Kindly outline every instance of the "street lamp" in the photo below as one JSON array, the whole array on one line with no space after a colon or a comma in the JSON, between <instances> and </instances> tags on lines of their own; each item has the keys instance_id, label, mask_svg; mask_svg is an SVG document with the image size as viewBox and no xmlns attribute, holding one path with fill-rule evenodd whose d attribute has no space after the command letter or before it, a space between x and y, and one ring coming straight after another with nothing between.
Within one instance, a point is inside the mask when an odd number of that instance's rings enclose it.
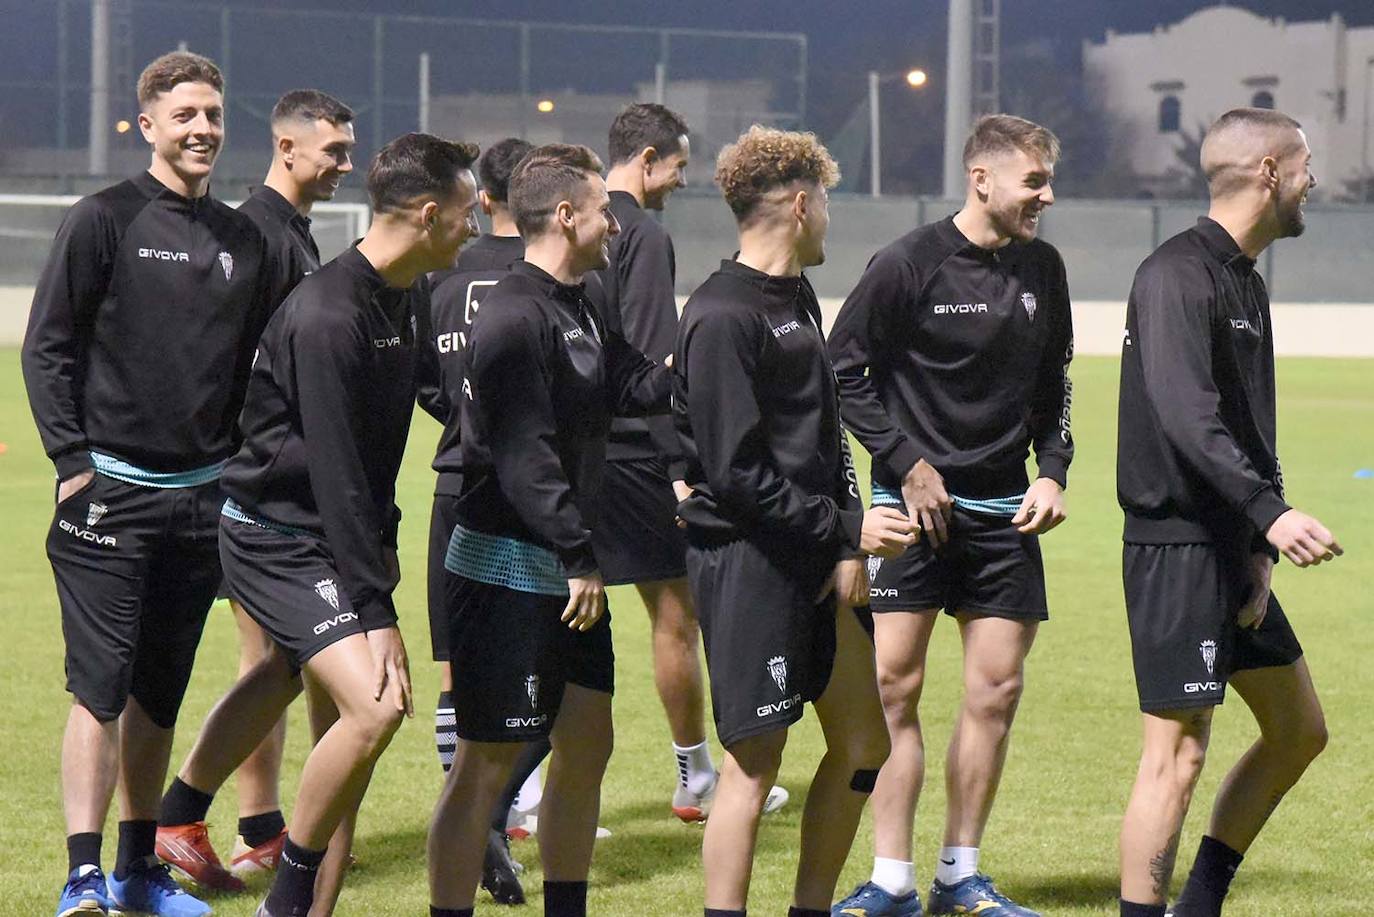
<instances>
[{"instance_id":1,"label":"street lamp","mask_svg":"<svg viewBox=\"0 0 1374 917\"><path fill-rule=\"evenodd\" d=\"M1363 118L1361 152L1361 169L1360 178L1361 182L1360 199L1363 203L1369 200L1370 169L1369 152L1370 130L1370 114L1371 72L1374 68L1374 56L1366 58L1364 74L1364 93L1362 101L1363 113Z\"/></svg>"},{"instance_id":2,"label":"street lamp","mask_svg":"<svg viewBox=\"0 0 1374 917\"><path fill-rule=\"evenodd\" d=\"M883 83L902 78L912 89L918 89L926 85L928 77L925 71L917 67L908 71L892 73L884 75L874 71L868 71L870 136L871 193L874 198L881 197L880 113L879 86Z\"/></svg>"}]
</instances>

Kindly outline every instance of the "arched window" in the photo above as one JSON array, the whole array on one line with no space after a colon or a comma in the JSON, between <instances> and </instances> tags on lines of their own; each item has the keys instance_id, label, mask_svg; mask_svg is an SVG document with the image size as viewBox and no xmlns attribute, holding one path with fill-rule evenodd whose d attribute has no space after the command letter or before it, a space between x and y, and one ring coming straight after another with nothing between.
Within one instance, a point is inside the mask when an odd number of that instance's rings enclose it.
<instances>
[{"instance_id":1,"label":"arched window","mask_svg":"<svg viewBox=\"0 0 1374 917\"><path fill-rule=\"evenodd\" d=\"M1179 132L1181 123L1181 108L1178 96L1169 95L1162 98L1159 104L1158 127L1159 132L1164 133Z\"/></svg>"},{"instance_id":2,"label":"arched window","mask_svg":"<svg viewBox=\"0 0 1374 917\"><path fill-rule=\"evenodd\" d=\"M1265 90L1260 90L1255 93L1251 100L1251 106L1255 108L1266 109L1274 109L1275 105L1275 101L1272 92Z\"/></svg>"}]
</instances>

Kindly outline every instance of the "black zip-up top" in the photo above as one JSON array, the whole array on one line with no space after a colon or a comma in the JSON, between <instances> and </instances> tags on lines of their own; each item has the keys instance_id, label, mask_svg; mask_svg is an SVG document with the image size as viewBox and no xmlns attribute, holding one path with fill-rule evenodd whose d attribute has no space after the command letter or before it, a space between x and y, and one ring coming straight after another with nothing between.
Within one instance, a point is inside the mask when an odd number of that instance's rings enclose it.
<instances>
[{"instance_id":1,"label":"black zip-up top","mask_svg":"<svg viewBox=\"0 0 1374 917\"><path fill-rule=\"evenodd\" d=\"M782 546L833 561L858 549L863 513L852 462L841 424L837 385L820 328L821 314L815 294L806 277L773 277L731 260L726 262L694 292L686 304L674 354L674 417L685 457L681 471L694 493L678 507L693 542L709 544L757 538L771 549Z\"/></svg>"},{"instance_id":2,"label":"black zip-up top","mask_svg":"<svg viewBox=\"0 0 1374 917\"><path fill-rule=\"evenodd\" d=\"M1064 265L1055 248L1039 239L987 251L971 243L949 218L913 230L876 254L844 304L831 331L829 348L840 382L845 423L873 456L873 483L898 490L905 474L922 458L937 469L951 493L972 499L1016 496L1027 487L1025 463L1030 446L1035 449L1039 475L1065 485L1074 447L1070 431L1072 320Z\"/></svg>"},{"instance_id":3,"label":"black zip-up top","mask_svg":"<svg viewBox=\"0 0 1374 917\"><path fill-rule=\"evenodd\" d=\"M520 236L506 237L485 234L461 250L454 268L433 275L431 314L432 332L427 346L431 348L430 365L437 367L438 380L421 380L421 403L444 425L432 467L438 474L435 493L456 497L461 495L461 408L465 398L462 391L464 376L463 354L475 317L484 298L523 256L524 244Z\"/></svg>"},{"instance_id":4,"label":"black zip-up top","mask_svg":"<svg viewBox=\"0 0 1374 917\"><path fill-rule=\"evenodd\" d=\"M415 400L418 316L429 307L427 282L423 277L408 289L390 288L355 246L302 281L274 316L263 335L253 370L242 420L244 443L225 470L222 482L226 494L248 514L277 525L308 531L325 538L344 587L366 630L389 626L397 620L391 593L396 584L384 556L384 547L394 547L399 516L395 503L395 481L401 463Z\"/></svg>"},{"instance_id":5,"label":"black zip-up top","mask_svg":"<svg viewBox=\"0 0 1374 917\"><path fill-rule=\"evenodd\" d=\"M511 537L555 552L568 576L582 576L597 569L589 533L595 521L611 415L668 411L670 383L666 370L636 350L603 323L580 285L564 285L536 266L520 260L483 301L466 350L468 404L462 413L463 494L456 511L462 526L484 534Z\"/></svg>"},{"instance_id":6,"label":"black zip-up top","mask_svg":"<svg viewBox=\"0 0 1374 917\"><path fill-rule=\"evenodd\" d=\"M598 273L603 293L599 295L594 284L587 287L608 327L619 332L636 349L657 361L673 351L678 323L675 289L675 255L671 238L658 220L641 206L630 192L610 191L610 208L622 230L610 242L609 266ZM667 465L678 458L679 446L670 415L642 417L614 417L607 449L608 460L659 458Z\"/></svg>"},{"instance_id":7,"label":"black zip-up top","mask_svg":"<svg viewBox=\"0 0 1374 917\"><path fill-rule=\"evenodd\" d=\"M321 267L320 252L311 232L311 220L303 215L276 190L264 185L254 190L250 197L239 205L239 211L249 216L265 237L269 259L269 289L273 307L278 306L303 278Z\"/></svg>"},{"instance_id":8,"label":"black zip-up top","mask_svg":"<svg viewBox=\"0 0 1374 917\"><path fill-rule=\"evenodd\" d=\"M180 472L208 467L231 456L239 444L236 425L255 345L273 304L266 288L264 239L249 218L211 197L184 199L146 172L78 201L65 215L35 293L21 358L31 406L45 449L63 480L91 466L91 449L155 472Z\"/></svg>"},{"instance_id":9,"label":"black zip-up top","mask_svg":"<svg viewBox=\"0 0 1374 917\"><path fill-rule=\"evenodd\" d=\"M1204 216L1192 227L1167 241L1138 268L1128 302L1119 399L1117 487L1119 501L1125 512L1125 540L1140 543L1191 543L1238 539L1264 549L1261 535L1287 509L1276 447L1274 355L1268 295L1255 266L1223 227Z\"/></svg>"}]
</instances>

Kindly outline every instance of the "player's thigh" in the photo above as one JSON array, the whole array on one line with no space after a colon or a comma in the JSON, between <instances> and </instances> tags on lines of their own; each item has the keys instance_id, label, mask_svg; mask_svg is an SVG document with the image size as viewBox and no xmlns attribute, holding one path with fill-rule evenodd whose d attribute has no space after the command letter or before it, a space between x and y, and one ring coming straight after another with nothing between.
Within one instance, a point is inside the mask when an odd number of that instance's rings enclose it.
<instances>
[{"instance_id":1,"label":"player's thigh","mask_svg":"<svg viewBox=\"0 0 1374 917\"><path fill-rule=\"evenodd\" d=\"M880 761L886 757L888 736L878 689L873 642L861 624L854 609L842 606L837 609L835 626L836 646L832 674L824 691L815 702L816 711L828 744L832 748L843 745L866 757L872 757Z\"/></svg>"},{"instance_id":2,"label":"player's thigh","mask_svg":"<svg viewBox=\"0 0 1374 917\"><path fill-rule=\"evenodd\" d=\"M957 615L964 652L964 675L966 684L995 684L1020 677L1038 631L1039 621L1033 618L992 616L975 612L959 611Z\"/></svg>"},{"instance_id":3,"label":"player's thigh","mask_svg":"<svg viewBox=\"0 0 1374 917\"><path fill-rule=\"evenodd\" d=\"M612 695L607 692L585 687L570 681L565 687L561 705L550 736L550 741L555 752L567 763L579 762L586 767L604 767L612 752L614 741L612 714Z\"/></svg>"},{"instance_id":4,"label":"player's thigh","mask_svg":"<svg viewBox=\"0 0 1374 917\"><path fill-rule=\"evenodd\" d=\"M1326 728L1323 710L1305 658L1301 658L1289 665L1240 670L1231 674L1230 682L1254 715L1263 735L1278 742L1319 748L1326 743Z\"/></svg>"},{"instance_id":5,"label":"player's thigh","mask_svg":"<svg viewBox=\"0 0 1374 917\"><path fill-rule=\"evenodd\" d=\"M923 684L929 644L940 615L937 607L908 609L873 613L875 667L877 676L885 691L918 692Z\"/></svg>"}]
</instances>

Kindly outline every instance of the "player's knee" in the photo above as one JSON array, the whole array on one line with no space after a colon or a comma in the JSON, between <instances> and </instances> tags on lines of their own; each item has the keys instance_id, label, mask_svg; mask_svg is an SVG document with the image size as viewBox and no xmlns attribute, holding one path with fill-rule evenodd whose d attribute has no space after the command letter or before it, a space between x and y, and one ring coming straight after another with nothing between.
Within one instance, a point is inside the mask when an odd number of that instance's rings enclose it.
<instances>
[{"instance_id":1,"label":"player's knee","mask_svg":"<svg viewBox=\"0 0 1374 917\"><path fill-rule=\"evenodd\" d=\"M879 690L885 715L889 722L903 726L913 726L918 724L918 709L923 687L924 675L922 669L911 672L902 672L880 671L878 675Z\"/></svg>"},{"instance_id":2,"label":"player's knee","mask_svg":"<svg viewBox=\"0 0 1374 917\"><path fill-rule=\"evenodd\" d=\"M1171 790L1173 794L1189 797L1201 774L1206 760L1206 744L1186 736L1167 746L1146 747L1141 764L1142 776L1154 784Z\"/></svg>"},{"instance_id":3,"label":"player's knee","mask_svg":"<svg viewBox=\"0 0 1374 917\"><path fill-rule=\"evenodd\" d=\"M376 754L385 748L400 725L404 715L384 697L381 702L364 705L362 709L354 712L349 716L368 754Z\"/></svg>"},{"instance_id":4,"label":"player's knee","mask_svg":"<svg viewBox=\"0 0 1374 917\"><path fill-rule=\"evenodd\" d=\"M965 705L973 714L981 718L1007 720L1015 713L1024 690L1024 677L1019 673L999 678L989 678L966 687Z\"/></svg>"},{"instance_id":5,"label":"player's knee","mask_svg":"<svg viewBox=\"0 0 1374 917\"><path fill-rule=\"evenodd\" d=\"M1300 723L1297 729L1282 737L1281 747L1285 749L1304 767L1320 755L1329 743L1329 732L1323 715L1319 712L1315 716Z\"/></svg>"}]
</instances>

